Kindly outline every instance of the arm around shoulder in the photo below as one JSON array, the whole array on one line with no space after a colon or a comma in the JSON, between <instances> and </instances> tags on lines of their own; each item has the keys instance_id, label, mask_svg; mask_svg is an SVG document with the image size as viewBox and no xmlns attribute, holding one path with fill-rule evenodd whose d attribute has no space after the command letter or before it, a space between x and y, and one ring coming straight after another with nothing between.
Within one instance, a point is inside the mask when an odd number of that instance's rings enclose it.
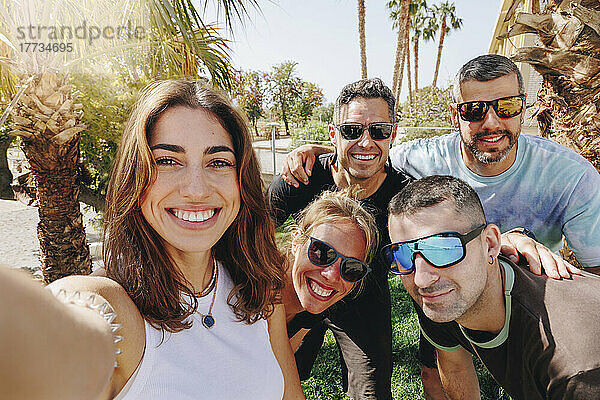
<instances>
[{"instance_id":1,"label":"arm around shoulder","mask_svg":"<svg viewBox=\"0 0 600 400\"><path fill-rule=\"evenodd\" d=\"M591 268L600 265L600 195L597 190L600 185L600 174L590 165L573 188L567 202L562 228L562 232L565 237L570 249L574 252L577 259L584 268Z\"/></svg>"}]
</instances>

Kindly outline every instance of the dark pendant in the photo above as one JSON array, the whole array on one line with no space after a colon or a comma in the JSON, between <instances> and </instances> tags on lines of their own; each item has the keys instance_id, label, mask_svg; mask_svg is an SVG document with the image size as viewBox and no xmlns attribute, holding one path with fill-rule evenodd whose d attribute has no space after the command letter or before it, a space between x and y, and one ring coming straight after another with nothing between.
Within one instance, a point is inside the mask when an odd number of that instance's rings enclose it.
<instances>
[{"instance_id":1,"label":"dark pendant","mask_svg":"<svg viewBox=\"0 0 600 400\"><path fill-rule=\"evenodd\" d=\"M202 319L202 323L205 327L209 329L213 327L215 323L215 320L211 314L204 316Z\"/></svg>"}]
</instances>

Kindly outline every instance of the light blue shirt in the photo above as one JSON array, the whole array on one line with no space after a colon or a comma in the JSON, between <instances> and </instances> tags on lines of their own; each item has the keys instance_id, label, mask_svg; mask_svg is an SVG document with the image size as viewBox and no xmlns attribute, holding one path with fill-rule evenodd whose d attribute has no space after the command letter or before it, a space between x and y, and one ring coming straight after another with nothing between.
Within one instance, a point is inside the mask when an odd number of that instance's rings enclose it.
<instances>
[{"instance_id":1,"label":"light blue shirt","mask_svg":"<svg viewBox=\"0 0 600 400\"><path fill-rule=\"evenodd\" d=\"M600 266L600 175L587 160L575 152L548 139L530 135L519 135L516 160L508 170L497 176L480 176L469 170L463 162L460 151L460 137L457 132L437 137L413 140L390 149L390 159L394 168L403 170L416 178L432 175L450 175L464 180L475 189L481 199L488 222L496 224L504 232L516 227L524 227L533 231L539 241L554 251L561 248L561 236L565 236L569 246L583 266Z\"/></svg>"}]
</instances>

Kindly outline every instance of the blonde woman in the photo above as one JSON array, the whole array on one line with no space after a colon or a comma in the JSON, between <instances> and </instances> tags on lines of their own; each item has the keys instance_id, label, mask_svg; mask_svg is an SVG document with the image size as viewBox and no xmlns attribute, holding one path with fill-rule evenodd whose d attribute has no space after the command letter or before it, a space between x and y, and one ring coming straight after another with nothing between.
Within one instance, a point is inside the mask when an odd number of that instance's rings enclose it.
<instances>
[{"instance_id":1,"label":"blonde woman","mask_svg":"<svg viewBox=\"0 0 600 400\"><path fill-rule=\"evenodd\" d=\"M286 272L286 284L282 294L285 306L288 335L293 349L297 348L305 334L320 323L324 317L323 312L359 287L362 281L370 271L369 263L378 244L378 233L374 218L363 206L358 199L359 188L355 185L339 191L325 191L302 211L296 219L296 226L292 229L288 268Z\"/></svg>"}]
</instances>

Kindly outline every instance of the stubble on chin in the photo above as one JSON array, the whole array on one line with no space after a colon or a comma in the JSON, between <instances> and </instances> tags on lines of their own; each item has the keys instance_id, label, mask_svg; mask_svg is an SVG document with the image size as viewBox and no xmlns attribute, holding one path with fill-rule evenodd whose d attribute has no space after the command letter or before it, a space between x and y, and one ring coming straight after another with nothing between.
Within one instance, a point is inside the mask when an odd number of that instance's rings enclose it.
<instances>
[{"instance_id":1,"label":"stubble on chin","mask_svg":"<svg viewBox=\"0 0 600 400\"><path fill-rule=\"evenodd\" d=\"M471 140L467 140L462 133L460 135L461 141L468 150L477 160L483 164L488 164L501 162L505 160L516 143L518 136L507 130L503 130L491 133L489 132L477 132ZM489 152L485 152L478 149L477 145L477 141L482 137L490 135L491 134L501 134L506 136L509 141L509 145L503 149L498 150L494 149Z\"/></svg>"}]
</instances>

